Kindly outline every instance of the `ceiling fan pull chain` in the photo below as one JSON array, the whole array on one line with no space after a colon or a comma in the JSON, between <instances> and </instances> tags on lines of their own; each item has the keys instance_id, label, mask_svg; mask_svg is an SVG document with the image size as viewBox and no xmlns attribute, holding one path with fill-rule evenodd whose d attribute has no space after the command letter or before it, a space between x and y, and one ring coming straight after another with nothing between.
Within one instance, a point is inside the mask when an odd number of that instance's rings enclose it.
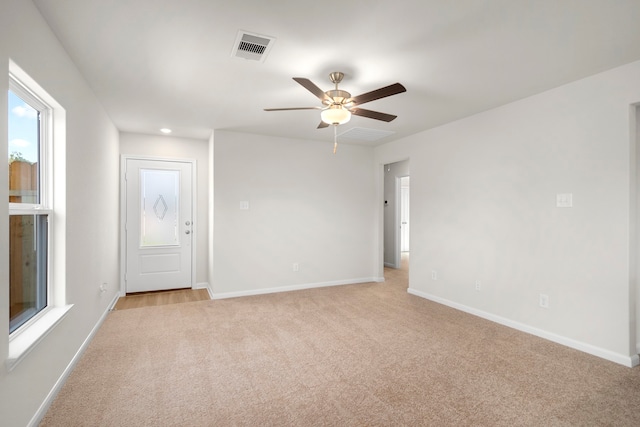
<instances>
[{"instance_id":1,"label":"ceiling fan pull chain","mask_svg":"<svg viewBox=\"0 0 640 427\"><path fill-rule=\"evenodd\" d=\"M334 124L334 145L333 154L335 154L337 149L337 124Z\"/></svg>"}]
</instances>

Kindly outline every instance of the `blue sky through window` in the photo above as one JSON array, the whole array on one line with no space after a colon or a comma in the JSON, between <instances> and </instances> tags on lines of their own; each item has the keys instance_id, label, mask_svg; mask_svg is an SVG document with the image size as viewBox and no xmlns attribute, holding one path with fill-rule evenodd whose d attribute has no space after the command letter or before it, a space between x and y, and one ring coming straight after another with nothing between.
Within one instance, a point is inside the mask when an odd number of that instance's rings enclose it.
<instances>
[{"instance_id":1,"label":"blue sky through window","mask_svg":"<svg viewBox=\"0 0 640 427\"><path fill-rule=\"evenodd\" d=\"M10 157L12 153L20 153L21 157L32 163L38 162L38 111L29 105L14 93L9 90L8 97L8 154Z\"/></svg>"}]
</instances>

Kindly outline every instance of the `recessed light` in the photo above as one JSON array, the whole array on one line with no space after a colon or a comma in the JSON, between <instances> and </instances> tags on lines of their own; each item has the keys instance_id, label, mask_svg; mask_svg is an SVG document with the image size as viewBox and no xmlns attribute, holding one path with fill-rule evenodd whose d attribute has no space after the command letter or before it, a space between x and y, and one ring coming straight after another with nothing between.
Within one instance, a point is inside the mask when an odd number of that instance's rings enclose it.
<instances>
[{"instance_id":1,"label":"recessed light","mask_svg":"<svg viewBox=\"0 0 640 427\"><path fill-rule=\"evenodd\" d=\"M161 132L165 134L168 134L172 132L172 130L167 128L164 128L160 129Z\"/></svg>"}]
</instances>

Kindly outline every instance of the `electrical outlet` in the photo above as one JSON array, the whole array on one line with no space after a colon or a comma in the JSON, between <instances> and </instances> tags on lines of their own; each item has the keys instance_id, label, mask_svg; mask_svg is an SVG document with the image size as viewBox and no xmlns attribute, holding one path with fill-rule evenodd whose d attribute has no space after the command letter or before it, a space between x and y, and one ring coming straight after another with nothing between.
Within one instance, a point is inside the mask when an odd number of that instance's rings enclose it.
<instances>
[{"instance_id":1,"label":"electrical outlet","mask_svg":"<svg viewBox=\"0 0 640 427\"><path fill-rule=\"evenodd\" d=\"M297 263L293 263L292 270L295 272L299 271L299 264Z\"/></svg>"},{"instance_id":2,"label":"electrical outlet","mask_svg":"<svg viewBox=\"0 0 640 427\"><path fill-rule=\"evenodd\" d=\"M572 197L572 193L566 193L564 194L557 194L556 206L559 207L565 208L569 208L573 207Z\"/></svg>"},{"instance_id":3,"label":"electrical outlet","mask_svg":"<svg viewBox=\"0 0 640 427\"><path fill-rule=\"evenodd\" d=\"M431 274L432 280L437 280L437 272L434 270L432 270Z\"/></svg>"},{"instance_id":4,"label":"electrical outlet","mask_svg":"<svg viewBox=\"0 0 640 427\"><path fill-rule=\"evenodd\" d=\"M476 281L475 284L475 289L476 291L480 291L481 289L481 283L480 281Z\"/></svg>"},{"instance_id":5,"label":"electrical outlet","mask_svg":"<svg viewBox=\"0 0 640 427\"><path fill-rule=\"evenodd\" d=\"M549 308L549 296L545 294L540 294L539 297L539 303L540 307L545 308Z\"/></svg>"}]
</instances>

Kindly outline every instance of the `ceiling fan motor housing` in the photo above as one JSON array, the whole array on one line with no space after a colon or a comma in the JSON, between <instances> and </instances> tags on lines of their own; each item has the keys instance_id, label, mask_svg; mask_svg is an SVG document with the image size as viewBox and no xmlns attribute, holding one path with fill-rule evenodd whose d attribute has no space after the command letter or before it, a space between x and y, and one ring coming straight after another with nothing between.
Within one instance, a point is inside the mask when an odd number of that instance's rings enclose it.
<instances>
[{"instance_id":1,"label":"ceiling fan motor housing","mask_svg":"<svg viewBox=\"0 0 640 427\"><path fill-rule=\"evenodd\" d=\"M336 90L330 90L325 92L326 95L334 101L332 103L328 100L324 100L323 103L327 105L341 105L346 103L344 102L351 98L351 94L349 92L335 89Z\"/></svg>"}]
</instances>

